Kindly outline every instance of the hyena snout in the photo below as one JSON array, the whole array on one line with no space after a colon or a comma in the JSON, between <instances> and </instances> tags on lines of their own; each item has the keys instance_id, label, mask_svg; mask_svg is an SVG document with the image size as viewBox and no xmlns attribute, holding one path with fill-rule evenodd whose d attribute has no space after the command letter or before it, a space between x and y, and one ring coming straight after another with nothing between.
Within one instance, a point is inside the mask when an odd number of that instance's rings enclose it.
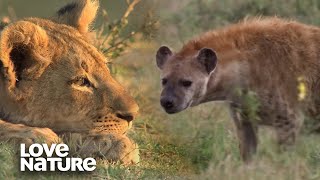
<instances>
[{"instance_id":1,"label":"hyena snout","mask_svg":"<svg viewBox=\"0 0 320 180\"><path fill-rule=\"evenodd\" d=\"M160 99L160 103L163 108L164 108L167 113L174 113L175 107L176 109L176 103L174 99L175 98L169 97L163 97Z\"/></svg>"},{"instance_id":2,"label":"hyena snout","mask_svg":"<svg viewBox=\"0 0 320 180\"><path fill-rule=\"evenodd\" d=\"M172 99L164 98L162 98L161 101L162 108L163 107L166 109L172 109L170 108L174 107L174 103Z\"/></svg>"}]
</instances>

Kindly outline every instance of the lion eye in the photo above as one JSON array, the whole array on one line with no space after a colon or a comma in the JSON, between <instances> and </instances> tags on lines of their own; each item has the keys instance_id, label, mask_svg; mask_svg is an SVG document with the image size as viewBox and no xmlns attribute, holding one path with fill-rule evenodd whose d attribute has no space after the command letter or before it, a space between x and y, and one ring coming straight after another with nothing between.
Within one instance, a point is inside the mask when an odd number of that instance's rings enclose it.
<instances>
[{"instance_id":1,"label":"lion eye","mask_svg":"<svg viewBox=\"0 0 320 180\"><path fill-rule=\"evenodd\" d=\"M192 82L187 80L183 80L182 82L181 80L181 84L185 87L190 87L192 84Z\"/></svg>"},{"instance_id":2,"label":"lion eye","mask_svg":"<svg viewBox=\"0 0 320 180\"><path fill-rule=\"evenodd\" d=\"M167 84L167 79L162 79L162 84L163 86Z\"/></svg>"},{"instance_id":3,"label":"lion eye","mask_svg":"<svg viewBox=\"0 0 320 180\"><path fill-rule=\"evenodd\" d=\"M74 83L75 84L79 86L88 87L92 87L92 83L90 82L88 78L84 77L79 77L79 79L78 77Z\"/></svg>"}]
</instances>

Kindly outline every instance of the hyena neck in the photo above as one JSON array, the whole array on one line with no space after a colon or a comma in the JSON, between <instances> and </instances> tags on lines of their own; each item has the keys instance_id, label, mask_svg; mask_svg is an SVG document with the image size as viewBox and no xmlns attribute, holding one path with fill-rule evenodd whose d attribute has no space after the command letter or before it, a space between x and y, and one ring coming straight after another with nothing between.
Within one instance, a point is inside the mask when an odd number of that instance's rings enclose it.
<instances>
[{"instance_id":1,"label":"hyena neck","mask_svg":"<svg viewBox=\"0 0 320 180\"><path fill-rule=\"evenodd\" d=\"M248 72L248 67L246 62L244 61L237 60L233 60L231 61L230 61L218 64L217 68L216 69L210 76L207 86L207 90L201 101L201 103L202 103L210 101L232 101L232 97L233 97L236 89L239 88L246 88L248 81L245 77Z\"/></svg>"}]
</instances>

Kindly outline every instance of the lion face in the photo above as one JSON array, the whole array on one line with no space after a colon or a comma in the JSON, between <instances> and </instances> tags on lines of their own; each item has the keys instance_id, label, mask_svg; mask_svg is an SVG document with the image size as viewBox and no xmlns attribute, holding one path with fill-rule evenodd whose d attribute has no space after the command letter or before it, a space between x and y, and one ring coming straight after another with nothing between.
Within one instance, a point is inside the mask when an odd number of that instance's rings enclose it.
<instances>
[{"instance_id":1,"label":"lion face","mask_svg":"<svg viewBox=\"0 0 320 180\"><path fill-rule=\"evenodd\" d=\"M8 26L1 34L1 58L0 89L2 93L0 97L5 103L0 102L0 109L8 121L25 124L30 126L45 127L51 128L57 132L92 132L125 133L134 117L138 111L138 107L133 98L125 91L123 87L112 78L108 69L104 56L93 46L89 42L86 37L89 24L93 20L92 13L97 11L97 1L81 0L76 4L67 6L60 10L54 21L32 18L17 22Z\"/></svg>"}]
</instances>

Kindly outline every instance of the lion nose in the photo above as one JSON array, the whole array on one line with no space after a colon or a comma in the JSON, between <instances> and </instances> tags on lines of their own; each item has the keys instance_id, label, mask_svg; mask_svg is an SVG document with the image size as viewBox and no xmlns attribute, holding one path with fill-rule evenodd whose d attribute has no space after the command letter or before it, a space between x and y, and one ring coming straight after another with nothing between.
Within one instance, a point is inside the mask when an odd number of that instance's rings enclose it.
<instances>
[{"instance_id":1,"label":"lion nose","mask_svg":"<svg viewBox=\"0 0 320 180\"><path fill-rule=\"evenodd\" d=\"M134 118L134 114L132 113L123 113L120 112L116 113L116 115L117 117L125 120L129 122L131 122Z\"/></svg>"},{"instance_id":2,"label":"lion nose","mask_svg":"<svg viewBox=\"0 0 320 180\"><path fill-rule=\"evenodd\" d=\"M172 100L168 99L161 99L161 102L160 102L162 106L166 109L170 109L174 107L174 104Z\"/></svg>"}]
</instances>

